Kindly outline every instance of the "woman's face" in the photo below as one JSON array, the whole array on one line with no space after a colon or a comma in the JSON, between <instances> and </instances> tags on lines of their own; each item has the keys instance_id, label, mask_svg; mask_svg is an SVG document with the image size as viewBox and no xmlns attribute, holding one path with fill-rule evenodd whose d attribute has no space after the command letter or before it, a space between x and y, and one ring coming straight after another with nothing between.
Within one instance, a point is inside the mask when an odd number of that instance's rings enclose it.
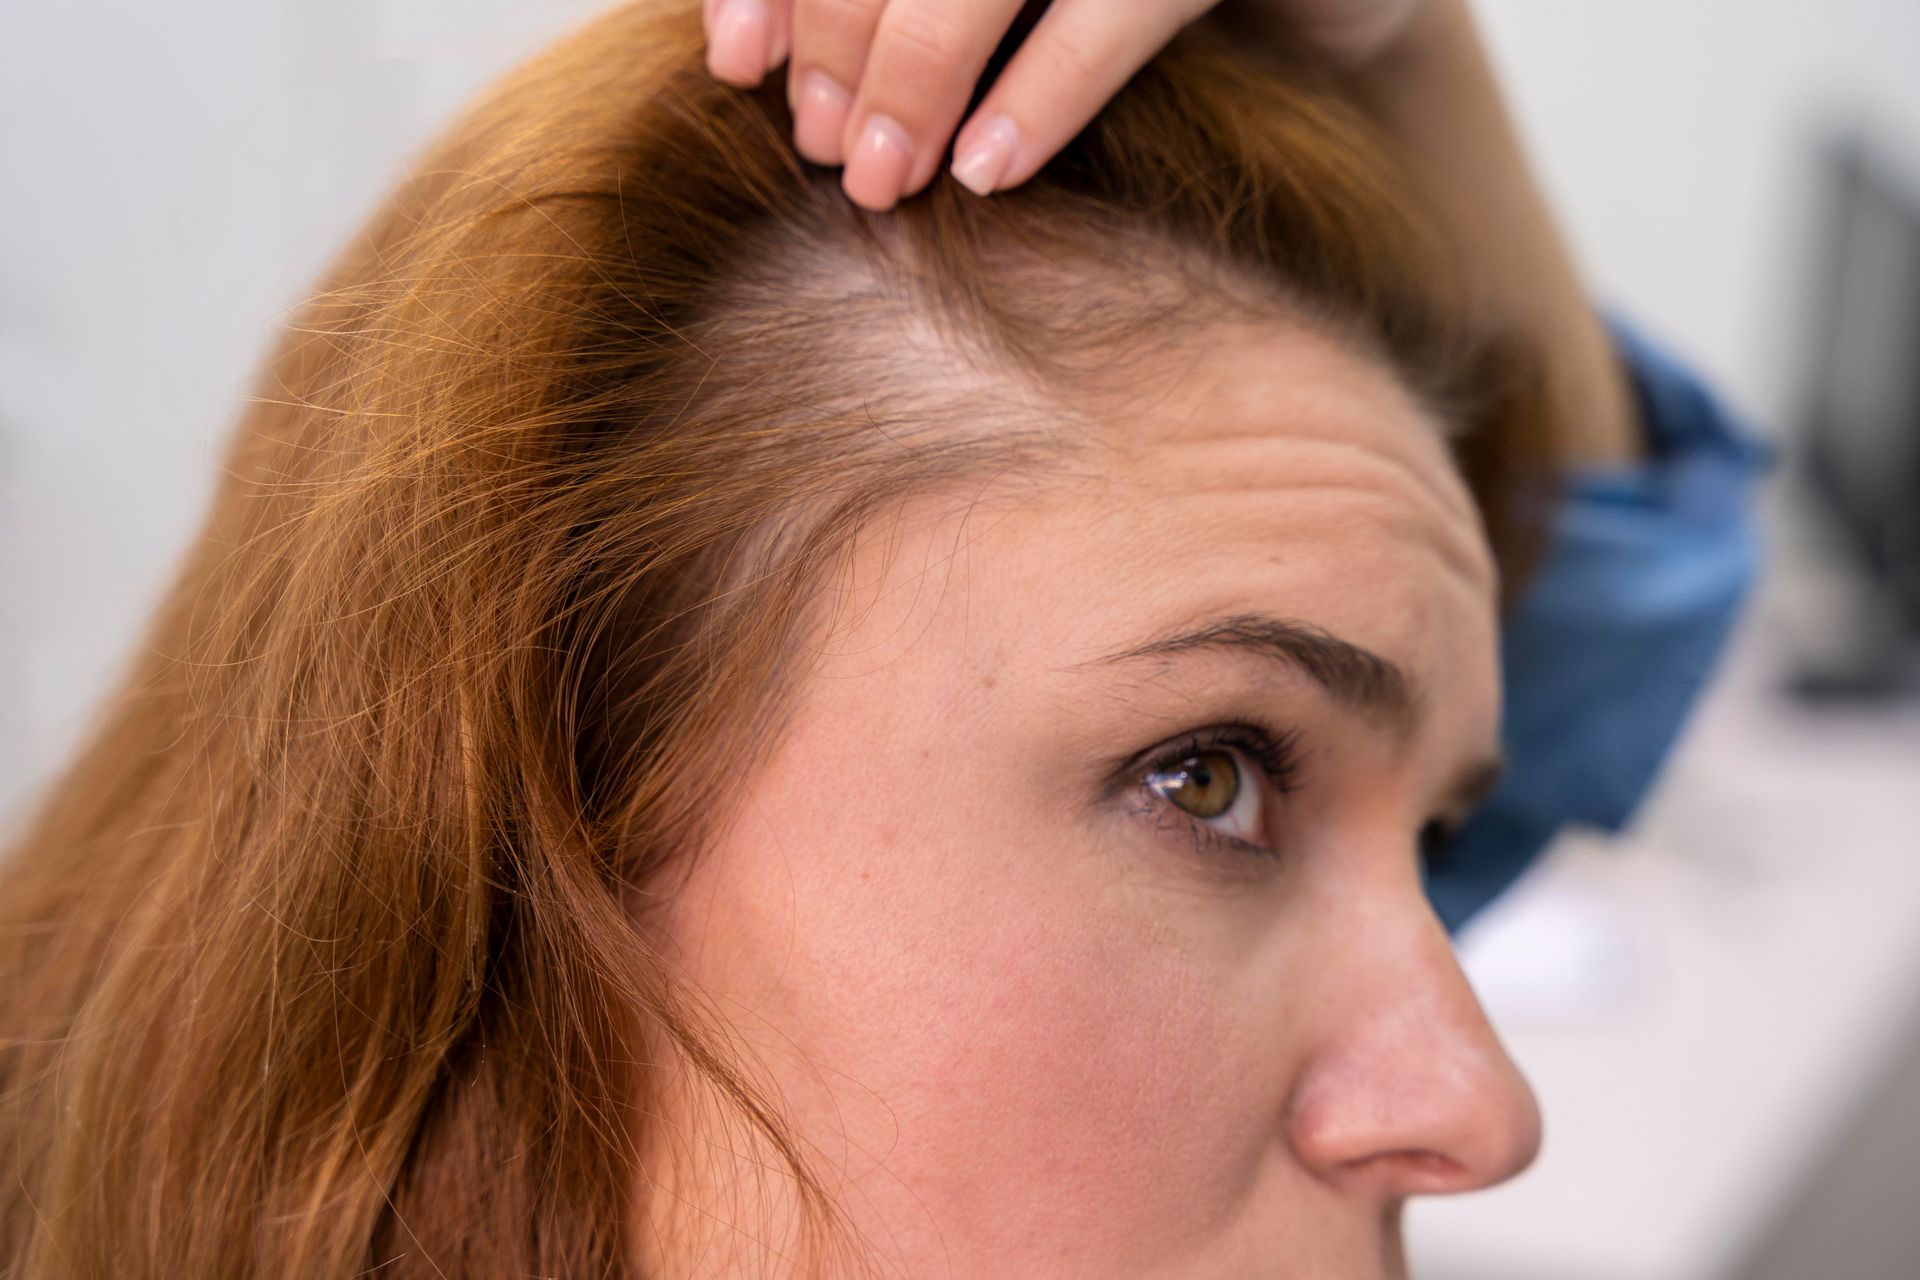
<instances>
[{"instance_id":1,"label":"woman's face","mask_svg":"<svg viewBox=\"0 0 1920 1280\"><path fill-rule=\"evenodd\" d=\"M684 979L711 995L757 1059L827 1184L878 1253L912 1277L1370 1277L1402 1274L1399 1209L1408 1195L1463 1191L1505 1180L1531 1163L1541 1136L1535 1099L1485 1020L1420 886L1418 832L1471 807L1494 767L1499 715L1494 569L1474 507L1432 425L1387 375L1323 339L1296 330L1232 328L1103 427L1109 445L1081 468L912 504L871 528L833 592L831 636L775 755L753 775L714 780L739 815L663 920Z\"/></svg>"}]
</instances>

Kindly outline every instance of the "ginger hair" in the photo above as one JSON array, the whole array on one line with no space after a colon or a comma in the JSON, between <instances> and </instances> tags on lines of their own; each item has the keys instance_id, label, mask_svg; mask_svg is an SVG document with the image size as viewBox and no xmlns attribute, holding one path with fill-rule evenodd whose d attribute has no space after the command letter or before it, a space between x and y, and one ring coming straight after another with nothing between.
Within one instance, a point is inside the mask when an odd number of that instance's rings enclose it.
<instances>
[{"instance_id":1,"label":"ginger hair","mask_svg":"<svg viewBox=\"0 0 1920 1280\"><path fill-rule=\"evenodd\" d=\"M781 72L747 92L707 75L696 5L649 0L616 9L501 79L431 146L327 271L270 352L234 433L210 512L94 725L0 860L0 1272L16 1277L632 1276L633 1196L645 1183L656 1044L670 1044L765 1149L807 1213L783 1252L797 1273L843 1275L861 1266L821 1174L650 944L644 920L717 820L703 784L770 742L805 657L810 600L853 531L903 494L1057 460L1096 434L1101 396L1123 396L1152 353L1229 313L1324 326L1377 359L1431 405L1480 504L1511 595L1537 542L1525 499L1550 439L1530 342L1470 326L1447 262L1384 143L1328 83L1220 10L1184 31L1033 181L983 201L944 176L888 214L867 213L794 152Z\"/></svg>"}]
</instances>

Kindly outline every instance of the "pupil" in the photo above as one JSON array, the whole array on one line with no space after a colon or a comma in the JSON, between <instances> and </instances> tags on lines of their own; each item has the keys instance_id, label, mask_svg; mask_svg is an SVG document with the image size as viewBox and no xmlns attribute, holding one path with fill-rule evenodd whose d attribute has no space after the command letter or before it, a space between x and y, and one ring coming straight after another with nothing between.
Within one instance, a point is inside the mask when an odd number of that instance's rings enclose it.
<instances>
[{"instance_id":1,"label":"pupil","mask_svg":"<svg viewBox=\"0 0 1920 1280\"><path fill-rule=\"evenodd\" d=\"M1183 760L1170 778L1172 789L1169 794L1182 808L1199 817L1214 817L1223 812L1232 802L1237 790L1237 775L1230 760L1218 753L1208 753Z\"/></svg>"}]
</instances>

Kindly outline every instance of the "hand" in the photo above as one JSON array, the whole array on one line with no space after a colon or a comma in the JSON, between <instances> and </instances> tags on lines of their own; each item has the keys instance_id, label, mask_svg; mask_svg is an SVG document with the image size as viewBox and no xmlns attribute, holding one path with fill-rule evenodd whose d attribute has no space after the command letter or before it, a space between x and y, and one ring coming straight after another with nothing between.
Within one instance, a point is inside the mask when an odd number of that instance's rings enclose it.
<instances>
[{"instance_id":1,"label":"hand","mask_svg":"<svg viewBox=\"0 0 1920 1280\"><path fill-rule=\"evenodd\" d=\"M1523 154L1466 0L1044 0L1039 17L956 137L953 132L989 59L1024 8L1023 0L703 0L709 68L723 80L750 87L791 56L787 84L799 152L820 164L845 164L841 185L854 202L881 211L930 182L952 137L954 177L981 195L1023 183L1072 138L1144 63L1186 25L1221 2L1256 29L1339 68L1349 93L1407 159L1416 198L1432 213L1489 318L1537 337L1544 352L1558 455L1573 463L1633 459L1643 449L1625 377Z\"/></svg>"},{"instance_id":2,"label":"hand","mask_svg":"<svg viewBox=\"0 0 1920 1280\"><path fill-rule=\"evenodd\" d=\"M954 141L953 177L981 195L1023 183L1076 134L1144 63L1217 0L1052 0L957 136L953 133L989 58L1022 9L1022 0L704 0L709 69L724 81L750 87L791 56L787 87L800 154L822 165L845 164L841 182L849 198L869 209L884 210L931 182L951 137ZM1250 7L1275 20L1279 29L1343 67L1365 62L1391 43L1423 0L1250 0Z\"/></svg>"}]
</instances>

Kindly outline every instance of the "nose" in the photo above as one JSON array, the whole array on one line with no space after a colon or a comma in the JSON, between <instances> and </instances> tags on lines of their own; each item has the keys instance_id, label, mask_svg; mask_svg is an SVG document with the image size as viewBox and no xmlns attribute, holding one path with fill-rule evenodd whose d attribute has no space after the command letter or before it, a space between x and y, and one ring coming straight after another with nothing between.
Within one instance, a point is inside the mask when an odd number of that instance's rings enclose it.
<instances>
[{"instance_id":1,"label":"nose","mask_svg":"<svg viewBox=\"0 0 1920 1280\"><path fill-rule=\"evenodd\" d=\"M1347 936L1321 985L1316 1044L1296 1078L1288 1100L1287 1134L1297 1158L1322 1180L1341 1189L1385 1200L1420 1194L1449 1194L1491 1186L1517 1175L1536 1159L1542 1139L1542 1121L1534 1092L1504 1049L1467 981L1443 927L1423 902L1374 912Z\"/></svg>"}]
</instances>

